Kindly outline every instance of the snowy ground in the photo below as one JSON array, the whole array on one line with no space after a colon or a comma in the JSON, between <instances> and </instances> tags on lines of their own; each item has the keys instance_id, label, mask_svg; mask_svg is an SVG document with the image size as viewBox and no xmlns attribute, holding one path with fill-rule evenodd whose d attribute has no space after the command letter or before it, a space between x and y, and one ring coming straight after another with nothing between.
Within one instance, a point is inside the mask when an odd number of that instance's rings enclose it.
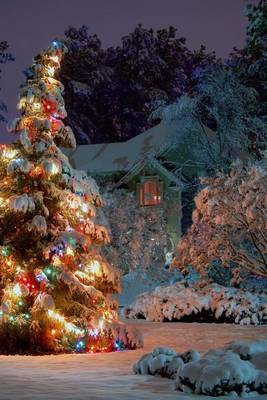
<instances>
[{"instance_id":1,"label":"snowy ground","mask_svg":"<svg viewBox=\"0 0 267 400\"><path fill-rule=\"evenodd\" d=\"M153 323L145 321L135 321L134 324L144 333L145 348L141 350L105 354L85 355L33 356L0 356L0 400L7 400L86 400L133 400L164 400L179 399L183 400L194 399L215 399L204 396L186 395L173 390L173 380L150 376L134 375L132 371L133 364L139 359L141 355L150 351L155 347L160 346L171 347L180 352L193 348L202 352L212 348L220 348L230 341L237 340L246 340L267 339L267 326L245 326L218 324L176 323ZM267 369L267 355L259 360L260 367ZM263 395L256 398L267 400L267 395Z\"/></svg>"}]
</instances>

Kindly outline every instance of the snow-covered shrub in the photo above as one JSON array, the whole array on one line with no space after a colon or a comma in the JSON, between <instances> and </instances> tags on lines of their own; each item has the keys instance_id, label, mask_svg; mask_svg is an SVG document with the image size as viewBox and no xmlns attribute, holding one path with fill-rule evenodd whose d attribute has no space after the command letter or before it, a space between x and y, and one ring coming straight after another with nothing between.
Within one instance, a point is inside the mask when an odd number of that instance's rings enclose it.
<instances>
[{"instance_id":1,"label":"snow-covered shrub","mask_svg":"<svg viewBox=\"0 0 267 400\"><path fill-rule=\"evenodd\" d=\"M234 341L229 343L224 349L231 350L239 355L241 359L245 360L249 360L256 354L261 353L265 353L265 351L267 355L267 339L265 340L258 340L249 342L243 341Z\"/></svg>"},{"instance_id":2,"label":"snow-covered shrub","mask_svg":"<svg viewBox=\"0 0 267 400\"><path fill-rule=\"evenodd\" d=\"M198 360L178 366L175 384L175 389L189 393L204 394L212 396L231 395L244 395L252 392L267 393L267 372L262 370L258 370L251 362L242 360L239 355L229 350L210 350Z\"/></svg>"},{"instance_id":3,"label":"snow-covered shrub","mask_svg":"<svg viewBox=\"0 0 267 400\"><path fill-rule=\"evenodd\" d=\"M138 268L145 270L151 268L155 270L163 267L165 262L165 255L164 250L170 248L171 244L168 238L167 229L166 213L164 211L164 207L139 207L135 195L131 192L124 189L119 189L111 190L112 186L104 182L100 182L105 203L105 214L109 222L112 240L107 258L119 268L123 275L128 273Z\"/></svg>"},{"instance_id":4,"label":"snow-covered shrub","mask_svg":"<svg viewBox=\"0 0 267 400\"><path fill-rule=\"evenodd\" d=\"M255 394L262 393L267 393L267 371L258 368L255 361L258 354L263 358L267 353L267 340L261 340L252 342L242 342L238 341L230 343L220 350L215 349L209 351L202 355L194 349L183 353L178 353L174 350L169 348L156 348L150 353L146 354L134 364L133 369L134 373L145 375L155 375L175 379L174 389L187 393L202 394L212 396L217 396L226 395L232 398L239 396L250 398ZM246 361L249 357L250 361Z\"/></svg>"},{"instance_id":5,"label":"snow-covered shrub","mask_svg":"<svg viewBox=\"0 0 267 400\"><path fill-rule=\"evenodd\" d=\"M202 322L225 322L234 323L242 325L254 324L254 325L267 323L267 293L253 293L239 289L233 288L228 288L213 284L203 288L195 287L185 287L183 283L177 283L170 286L159 286L152 292L146 292L138 296L131 306L125 312L127 318L141 318L153 321L179 321Z\"/></svg>"},{"instance_id":6,"label":"snow-covered shrub","mask_svg":"<svg viewBox=\"0 0 267 400\"><path fill-rule=\"evenodd\" d=\"M168 348L163 348L160 347L153 349L152 353L148 353L142 356L138 362L134 364L133 369L136 374L141 374L158 375L169 378L175 379L178 368L191 361L197 361L200 357L200 353L194 350L190 350L184 353L178 353L172 349Z\"/></svg>"}]
</instances>

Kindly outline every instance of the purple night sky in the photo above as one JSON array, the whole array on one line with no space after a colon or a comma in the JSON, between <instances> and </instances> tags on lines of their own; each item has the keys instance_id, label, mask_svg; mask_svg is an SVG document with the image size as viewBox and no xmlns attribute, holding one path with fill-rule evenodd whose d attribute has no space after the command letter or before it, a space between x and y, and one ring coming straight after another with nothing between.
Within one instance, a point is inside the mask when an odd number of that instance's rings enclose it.
<instances>
[{"instance_id":1,"label":"purple night sky","mask_svg":"<svg viewBox=\"0 0 267 400\"><path fill-rule=\"evenodd\" d=\"M65 29L69 24L79 28L83 23L89 26L91 34L97 33L104 46L118 45L121 37L131 32L138 23L142 23L146 27L155 29L172 25L178 28L178 36L185 36L189 47L193 49L199 47L202 42L210 50L215 50L218 56L223 58L227 56L234 46L240 47L244 45L246 21L244 14L245 0L239 0L84 0L47 0L43 2L35 0L0 0L1 5L0 22L0 40L7 40L16 59L14 63L9 63L3 67L3 72L1 98L7 103L9 111L8 120L14 117L19 85L25 79L21 71L30 64L32 57L45 47L49 41L56 37L62 37ZM2 125L0 143L13 138L5 133L5 126Z\"/></svg>"}]
</instances>

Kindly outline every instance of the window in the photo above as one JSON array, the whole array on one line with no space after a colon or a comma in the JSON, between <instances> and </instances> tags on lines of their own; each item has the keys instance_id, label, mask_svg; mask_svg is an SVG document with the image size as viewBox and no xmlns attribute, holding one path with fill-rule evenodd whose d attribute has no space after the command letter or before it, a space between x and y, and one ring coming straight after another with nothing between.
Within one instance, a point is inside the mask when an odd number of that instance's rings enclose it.
<instances>
[{"instance_id":1,"label":"window","mask_svg":"<svg viewBox=\"0 0 267 400\"><path fill-rule=\"evenodd\" d=\"M151 206L160 204L162 199L162 184L156 179L147 179L142 183L137 186L139 190L139 201L140 205L145 206Z\"/></svg>"}]
</instances>

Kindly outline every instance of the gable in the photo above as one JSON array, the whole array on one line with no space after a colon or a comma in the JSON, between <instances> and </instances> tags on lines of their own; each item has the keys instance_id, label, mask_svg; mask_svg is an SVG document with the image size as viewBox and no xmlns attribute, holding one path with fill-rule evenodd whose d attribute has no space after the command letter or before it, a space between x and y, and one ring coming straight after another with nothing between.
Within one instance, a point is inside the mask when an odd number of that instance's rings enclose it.
<instances>
[{"instance_id":1,"label":"gable","mask_svg":"<svg viewBox=\"0 0 267 400\"><path fill-rule=\"evenodd\" d=\"M151 176L156 175L160 177L164 181L167 186L172 185L178 187L181 191L184 189L184 185L182 181L175 175L171 172L166 169L162 164L153 157L149 157L146 159L144 159L139 162L120 179L115 186L119 187L123 184L128 183L132 181L138 181L142 176L151 175Z\"/></svg>"}]
</instances>

